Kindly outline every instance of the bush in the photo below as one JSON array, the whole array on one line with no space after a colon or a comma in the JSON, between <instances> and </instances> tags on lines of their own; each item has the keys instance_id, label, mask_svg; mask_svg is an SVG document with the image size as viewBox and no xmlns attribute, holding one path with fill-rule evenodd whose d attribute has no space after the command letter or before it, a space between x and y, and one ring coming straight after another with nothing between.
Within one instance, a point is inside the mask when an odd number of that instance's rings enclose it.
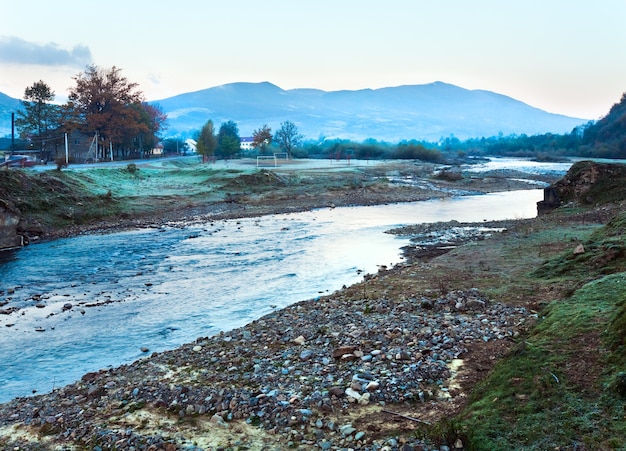
<instances>
[{"instance_id":1,"label":"bush","mask_svg":"<svg viewBox=\"0 0 626 451\"><path fill-rule=\"evenodd\" d=\"M443 180L452 182L459 181L463 179L463 176L461 172L457 170L444 169L442 170L436 174L436 178Z\"/></svg>"}]
</instances>

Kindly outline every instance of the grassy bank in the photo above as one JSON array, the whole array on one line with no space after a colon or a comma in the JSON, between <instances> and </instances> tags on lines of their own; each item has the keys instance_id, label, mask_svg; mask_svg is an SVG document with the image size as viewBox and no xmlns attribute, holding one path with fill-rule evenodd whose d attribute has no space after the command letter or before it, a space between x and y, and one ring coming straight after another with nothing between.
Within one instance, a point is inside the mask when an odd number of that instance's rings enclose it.
<instances>
[{"instance_id":1,"label":"grassy bank","mask_svg":"<svg viewBox=\"0 0 626 451\"><path fill-rule=\"evenodd\" d=\"M626 259L626 220L621 190L611 190L619 194L602 199L602 204L587 205L575 202L539 218L507 223L506 231L484 240L472 241L443 254L384 270L331 296L349 313L357 305L367 304L363 314L371 313L370 306L388 302L389 307L415 302L415 311L420 311L420 299L475 287L494 301L525 308L531 313L520 334L503 339L469 344L446 397L432 387L433 397L426 401L410 400L383 408L405 416L391 417L376 404L348 411L334 410L338 423L353 422L369 434L406 440L423 437L436 444L478 450L585 450L626 449ZM105 218L161 212L180 207L194 208L211 203L250 208L258 204L317 205L345 202L362 203L433 195L415 188L399 187L388 182L388 175L418 175L435 183L428 170L392 167L333 171L312 170L292 172L234 168L199 167L181 164L173 166L54 172L34 176L11 172L1 177L3 190L22 211L46 224L74 224ZM441 182L458 189L494 188L493 182L467 178ZM198 428L174 417L177 434L182 430L192 436ZM39 177L44 183L30 185L31 177ZM82 216L75 213L78 206L83 207ZM411 421L425 418L429 424ZM190 356L186 356L185 365L191 365Z\"/></svg>"},{"instance_id":2,"label":"grassy bank","mask_svg":"<svg viewBox=\"0 0 626 451\"><path fill-rule=\"evenodd\" d=\"M496 190L526 188L533 185L493 178L482 180L475 177L449 181L436 177L434 165L409 163L374 163L362 166L331 164L325 161L315 163L296 161L278 168L258 168L250 161L222 163L216 165L202 164L193 159L150 162L139 166L132 163L116 167L73 168L61 171L0 170L0 196L9 208L20 212L22 219L21 229L26 236L42 235L104 223L114 224L118 221L143 218L147 221L168 217L174 220L185 214L206 214L215 209L221 211L234 210L234 215L266 214L334 205L361 205L416 200L450 195L430 188L437 186L486 192ZM428 185L419 187L389 182L394 176L427 181Z\"/></svg>"},{"instance_id":3,"label":"grassy bank","mask_svg":"<svg viewBox=\"0 0 626 451\"><path fill-rule=\"evenodd\" d=\"M556 449L625 449L626 439L626 353L626 241L624 237L626 214L620 213L605 226L572 226L534 232L532 238L540 243L540 248L555 245L554 234L571 235L571 246L547 259L537 267L530 266L527 276L546 289L556 288L555 296L540 313L537 325L514 345L509 355L498 364L488 378L474 389L470 403L453 424L472 449L506 450L515 449L535 450Z\"/></svg>"}]
</instances>

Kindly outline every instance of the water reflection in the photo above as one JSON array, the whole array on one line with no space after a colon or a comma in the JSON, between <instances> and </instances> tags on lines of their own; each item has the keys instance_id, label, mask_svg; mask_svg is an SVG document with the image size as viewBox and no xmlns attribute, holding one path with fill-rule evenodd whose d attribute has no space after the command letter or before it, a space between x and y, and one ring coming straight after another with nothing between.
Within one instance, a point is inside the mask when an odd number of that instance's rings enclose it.
<instances>
[{"instance_id":1,"label":"water reflection","mask_svg":"<svg viewBox=\"0 0 626 451\"><path fill-rule=\"evenodd\" d=\"M529 190L413 203L317 210L311 212L200 224L186 227L166 227L159 230L137 230L106 235L91 235L31 245L11 255L0 267L3 289L15 289L5 297L8 302L3 308L18 307L20 311L0 316L0 402L35 391L45 392L78 379L87 372L132 361L142 356L142 348L157 351L173 348L196 338L243 325L277 308L333 291L361 280L363 273L376 273L378 265L393 265L401 260L400 249L408 241L383 232L388 229L415 223L453 220L466 221L532 217L536 214L536 202L542 198L542 190Z\"/></svg>"}]
</instances>

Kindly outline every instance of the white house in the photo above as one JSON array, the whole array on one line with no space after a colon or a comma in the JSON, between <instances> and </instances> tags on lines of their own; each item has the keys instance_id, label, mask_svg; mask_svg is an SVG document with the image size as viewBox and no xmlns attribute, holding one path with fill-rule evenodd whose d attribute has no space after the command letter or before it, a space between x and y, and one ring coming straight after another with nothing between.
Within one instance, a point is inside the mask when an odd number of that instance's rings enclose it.
<instances>
[{"instance_id":1,"label":"white house","mask_svg":"<svg viewBox=\"0 0 626 451\"><path fill-rule=\"evenodd\" d=\"M240 149L243 151L249 151L254 149L253 142L253 137L241 137L240 140Z\"/></svg>"}]
</instances>

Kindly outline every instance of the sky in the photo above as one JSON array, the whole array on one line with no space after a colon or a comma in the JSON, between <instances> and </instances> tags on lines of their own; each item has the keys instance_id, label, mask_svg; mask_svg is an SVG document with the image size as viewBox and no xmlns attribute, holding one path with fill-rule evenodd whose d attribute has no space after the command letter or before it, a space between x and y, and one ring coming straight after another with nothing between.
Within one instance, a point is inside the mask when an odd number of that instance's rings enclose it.
<instances>
[{"instance_id":1,"label":"sky","mask_svg":"<svg viewBox=\"0 0 626 451\"><path fill-rule=\"evenodd\" d=\"M626 91L626 25L626 0L253 0L53 0L0 0L0 92L15 98L23 98L25 88L42 79L55 91L57 102L64 103L77 75L91 64L107 69L116 66L130 82L138 83L147 100L154 101L180 94L236 82L270 82L284 89L315 88L330 91L426 84L441 81L469 89L490 90L550 112L594 120L604 116Z\"/></svg>"}]
</instances>

